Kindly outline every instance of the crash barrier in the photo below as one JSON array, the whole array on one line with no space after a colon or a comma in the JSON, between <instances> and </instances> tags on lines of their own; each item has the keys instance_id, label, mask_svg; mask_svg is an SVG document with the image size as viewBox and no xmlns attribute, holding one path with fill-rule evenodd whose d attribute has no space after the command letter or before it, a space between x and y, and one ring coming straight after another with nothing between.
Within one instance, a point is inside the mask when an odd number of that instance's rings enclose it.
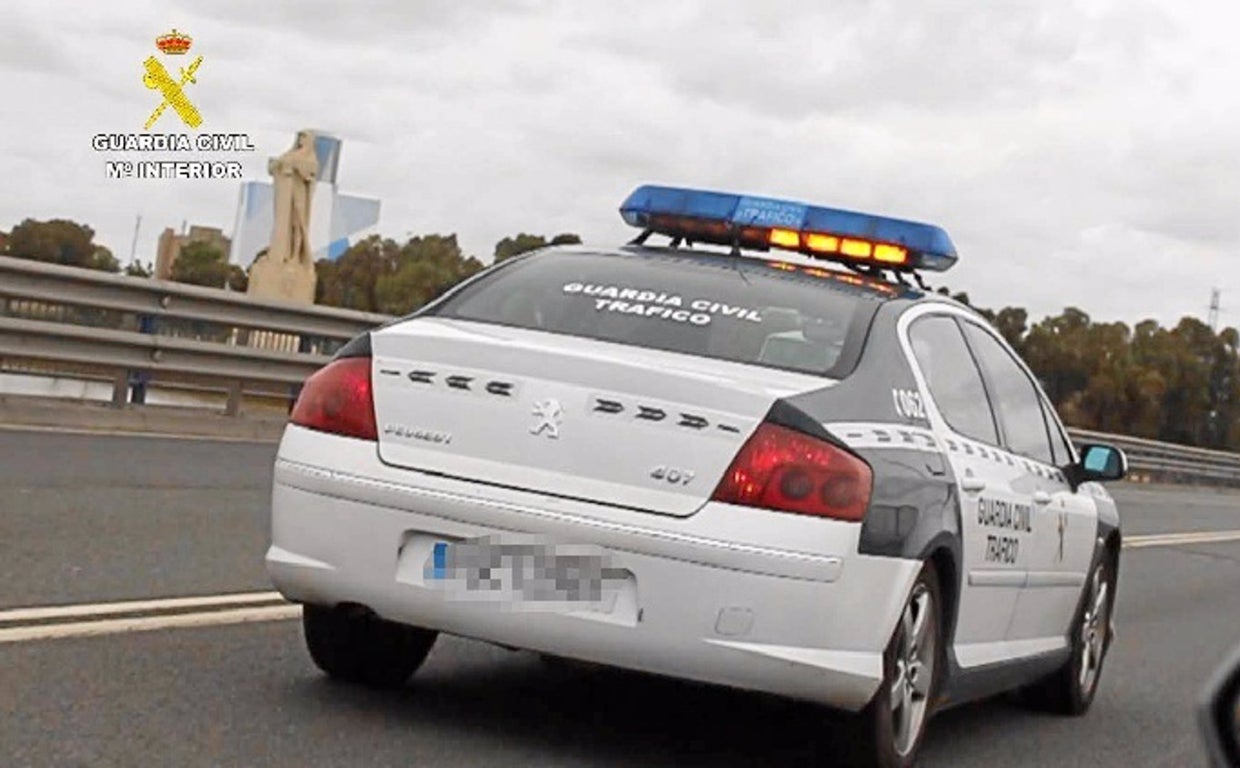
<instances>
[{"instance_id":1,"label":"crash barrier","mask_svg":"<svg viewBox=\"0 0 1240 768\"><path fill-rule=\"evenodd\" d=\"M112 403L118 406L144 403L146 388L153 385L210 388L227 393L224 412L236 416L246 395L296 395L301 383L354 335L392 320L390 316L335 308L257 300L241 293L145 278L138 278L0 256L0 370L97 379L103 377L112 383ZM1076 443L1106 442L1125 450L1133 479L1240 485L1240 454L1202 449L1137 438L1072 429L1069 434Z\"/></svg>"},{"instance_id":2,"label":"crash barrier","mask_svg":"<svg viewBox=\"0 0 1240 768\"><path fill-rule=\"evenodd\" d=\"M1136 482L1208 483L1217 485L1240 486L1240 454L1227 451L1212 450L1134 437L1069 428L1069 433L1075 444L1092 443L1106 443L1121 448L1128 458L1130 479Z\"/></svg>"},{"instance_id":3,"label":"crash barrier","mask_svg":"<svg viewBox=\"0 0 1240 768\"><path fill-rule=\"evenodd\" d=\"M168 281L132 277L0 256L0 357L4 371L106 377L112 382L113 404L144 403L147 388L156 383L208 385L227 391L225 411L235 416L246 391L270 393L273 387L293 391L351 337L392 319L380 314L252 299L241 293Z\"/></svg>"}]
</instances>

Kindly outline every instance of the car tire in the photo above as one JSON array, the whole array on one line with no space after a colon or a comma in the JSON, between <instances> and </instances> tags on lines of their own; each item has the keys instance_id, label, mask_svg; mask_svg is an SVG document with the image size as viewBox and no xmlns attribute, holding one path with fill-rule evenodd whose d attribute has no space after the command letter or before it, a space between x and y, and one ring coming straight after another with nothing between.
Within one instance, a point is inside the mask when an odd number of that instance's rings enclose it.
<instances>
[{"instance_id":1,"label":"car tire","mask_svg":"<svg viewBox=\"0 0 1240 768\"><path fill-rule=\"evenodd\" d=\"M303 630L308 651L316 666L330 677L375 688L395 688L403 686L424 661L437 637L437 632L387 621L364 609L333 608L307 605L303 609Z\"/></svg>"},{"instance_id":2,"label":"car tire","mask_svg":"<svg viewBox=\"0 0 1240 768\"><path fill-rule=\"evenodd\" d=\"M1105 657L1111 641L1111 623L1115 591L1115 567L1110 557L1104 552L1094 566L1082 592L1082 596L1070 630L1070 642L1071 658L1058 670L1022 691L1023 700L1035 709L1067 716L1079 716L1085 714L1091 705L1097 690Z\"/></svg>"},{"instance_id":3,"label":"car tire","mask_svg":"<svg viewBox=\"0 0 1240 768\"><path fill-rule=\"evenodd\" d=\"M851 766L855 768L909 768L916 764L942 676L943 662L943 622L941 589L937 571L932 563L926 563L914 583L884 655L884 678L874 698L866 708L843 723L826 764Z\"/></svg>"}]
</instances>

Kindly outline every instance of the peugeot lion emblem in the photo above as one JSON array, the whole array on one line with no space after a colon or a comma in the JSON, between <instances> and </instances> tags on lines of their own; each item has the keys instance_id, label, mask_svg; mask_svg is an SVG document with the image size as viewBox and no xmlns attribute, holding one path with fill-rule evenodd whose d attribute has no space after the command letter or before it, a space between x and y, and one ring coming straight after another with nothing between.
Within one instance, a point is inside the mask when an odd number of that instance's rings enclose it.
<instances>
[{"instance_id":1,"label":"peugeot lion emblem","mask_svg":"<svg viewBox=\"0 0 1240 768\"><path fill-rule=\"evenodd\" d=\"M558 439L559 433L559 427L562 421L563 411L561 404L556 399L548 398L535 403L532 413L538 420L530 429L530 433L536 435L543 434L552 439Z\"/></svg>"}]
</instances>

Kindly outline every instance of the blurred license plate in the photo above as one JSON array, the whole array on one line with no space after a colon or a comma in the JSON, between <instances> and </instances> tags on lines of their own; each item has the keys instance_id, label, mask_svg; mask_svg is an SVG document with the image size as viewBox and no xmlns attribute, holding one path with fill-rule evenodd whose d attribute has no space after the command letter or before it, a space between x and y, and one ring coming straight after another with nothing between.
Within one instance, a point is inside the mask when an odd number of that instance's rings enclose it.
<instances>
[{"instance_id":1,"label":"blurred license plate","mask_svg":"<svg viewBox=\"0 0 1240 768\"><path fill-rule=\"evenodd\" d=\"M453 598L506 602L522 607L552 609L611 611L618 587L624 582L627 571L610 567L609 558L601 548L585 545L554 545L544 542L517 543L484 538L455 542L436 542L425 570L426 583L444 588Z\"/></svg>"}]
</instances>

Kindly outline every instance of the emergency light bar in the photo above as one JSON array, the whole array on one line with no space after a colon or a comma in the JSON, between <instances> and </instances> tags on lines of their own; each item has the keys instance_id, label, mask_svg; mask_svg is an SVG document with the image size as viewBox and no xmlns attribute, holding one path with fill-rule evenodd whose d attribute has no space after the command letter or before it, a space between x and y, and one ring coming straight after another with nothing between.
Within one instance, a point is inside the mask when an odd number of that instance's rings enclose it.
<instances>
[{"instance_id":1,"label":"emergency light bar","mask_svg":"<svg viewBox=\"0 0 1240 768\"><path fill-rule=\"evenodd\" d=\"M922 269L945 272L958 260L955 248L945 231L932 225L781 200L699 190L645 185L633 191L619 209L626 223L644 230L639 241L652 232L691 242L709 243L764 251L774 248L796 251L814 257L855 265L900 271Z\"/></svg>"}]
</instances>

